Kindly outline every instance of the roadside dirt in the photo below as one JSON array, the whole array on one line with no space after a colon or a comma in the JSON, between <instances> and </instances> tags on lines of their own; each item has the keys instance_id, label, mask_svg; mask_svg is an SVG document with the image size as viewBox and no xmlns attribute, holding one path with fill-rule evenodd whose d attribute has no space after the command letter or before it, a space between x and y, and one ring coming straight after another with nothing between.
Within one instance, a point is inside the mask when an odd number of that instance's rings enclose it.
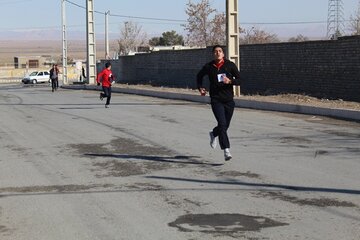
<instances>
[{"instance_id":1,"label":"roadside dirt","mask_svg":"<svg viewBox=\"0 0 360 240\"><path fill-rule=\"evenodd\" d=\"M321 99L305 95L295 94L281 94L277 95L270 95L266 96L258 95L242 95L236 98L248 100L259 101L272 102L289 104L293 104L311 106L326 108L343 109L355 110L360 111L360 102L356 102L346 101L339 99L337 100ZM193 94L198 95L199 93L197 90L191 89L176 88L160 87L155 87L148 85L134 85L120 84L116 84L116 86L121 88L142 89L150 90L155 91L162 91L178 93L189 94Z\"/></svg>"}]
</instances>

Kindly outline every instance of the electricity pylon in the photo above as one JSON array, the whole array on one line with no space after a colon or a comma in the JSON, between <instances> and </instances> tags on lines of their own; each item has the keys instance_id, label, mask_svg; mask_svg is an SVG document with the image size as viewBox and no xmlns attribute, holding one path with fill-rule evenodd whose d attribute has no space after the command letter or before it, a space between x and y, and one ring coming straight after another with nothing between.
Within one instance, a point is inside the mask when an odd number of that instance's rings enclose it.
<instances>
[{"instance_id":1,"label":"electricity pylon","mask_svg":"<svg viewBox=\"0 0 360 240\"><path fill-rule=\"evenodd\" d=\"M344 20L343 13L344 15L343 1L341 0L329 0L328 5L328 10L327 31L327 38L336 40L340 36L344 35Z\"/></svg>"}]
</instances>

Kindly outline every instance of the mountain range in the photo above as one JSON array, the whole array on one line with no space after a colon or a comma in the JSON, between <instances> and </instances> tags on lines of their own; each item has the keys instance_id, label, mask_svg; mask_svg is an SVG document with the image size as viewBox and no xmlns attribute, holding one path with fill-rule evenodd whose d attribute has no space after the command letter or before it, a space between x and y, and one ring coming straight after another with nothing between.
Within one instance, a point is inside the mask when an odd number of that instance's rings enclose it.
<instances>
[{"instance_id":1,"label":"mountain range","mask_svg":"<svg viewBox=\"0 0 360 240\"><path fill-rule=\"evenodd\" d=\"M276 34L280 40L285 41L291 37L295 37L300 34L309 38L310 39L323 39L326 34L326 26L316 24L311 26L307 26L299 27L301 26L293 27L284 26L278 27L268 27L265 29L260 26L255 27L275 35ZM40 29L31 29L29 30L12 30L0 31L0 40L62 40L62 30ZM67 32L67 40L86 40L86 31L76 31L72 30ZM113 33L109 33L109 40L114 40L119 39L120 33L115 33L111 32ZM101 40L105 38L104 32L95 32L96 37L97 41ZM147 33L148 36L156 35ZM162 36L159 34L155 36Z\"/></svg>"}]
</instances>

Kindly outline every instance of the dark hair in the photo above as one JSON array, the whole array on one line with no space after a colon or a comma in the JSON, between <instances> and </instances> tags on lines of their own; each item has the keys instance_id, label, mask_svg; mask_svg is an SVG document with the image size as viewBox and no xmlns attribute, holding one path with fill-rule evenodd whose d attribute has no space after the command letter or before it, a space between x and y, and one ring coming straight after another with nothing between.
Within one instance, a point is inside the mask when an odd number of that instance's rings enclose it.
<instances>
[{"instance_id":1,"label":"dark hair","mask_svg":"<svg viewBox=\"0 0 360 240\"><path fill-rule=\"evenodd\" d=\"M213 45L212 52L214 52L216 48L221 48L223 51L223 47L220 45L215 45L214 47Z\"/></svg>"},{"instance_id":2,"label":"dark hair","mask_svg":"<svg viewBox=\"0 0 360 240\"><path fill-rule=\"evenodd\" d=\"M105 67L106 68L110 67L111 65L111 63L110 62L106 62Z\"/></svg>"}]
</instances>

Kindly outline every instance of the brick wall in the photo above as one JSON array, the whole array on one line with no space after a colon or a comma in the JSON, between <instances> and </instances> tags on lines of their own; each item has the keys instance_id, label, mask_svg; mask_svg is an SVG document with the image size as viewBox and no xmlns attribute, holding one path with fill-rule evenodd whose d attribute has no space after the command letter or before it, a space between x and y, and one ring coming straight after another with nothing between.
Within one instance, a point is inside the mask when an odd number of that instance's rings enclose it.
<instances>
[{"instance_id":1,"label":"brick wall","mask_svg":"<svg viewBox=\"0 0 360 240\"><path fill-rule=\"evenodd\" d=\"M298 93L327 98L360 101L360 36L342 38L335 41L313 41L298 43L285 43L250 45L244 45L240 46L241 66L241 74L244 79L244 83L241 87L242 94L255 94ZM196 88L195 79L197 73L205 63L212 60L211 47L204 49L165 51L156 52L149 54L143 54L122 57L118 60L112 60L113 70L120 82L132 84L150 84L156 86L162 86L192 88Z\"/></svg>"},{"instance_id":2,"label":"brick wall","mask_svg":"<svg viewBox=\"0 0 360 240\"><path fill-rule=\"evenodd\" d=\"M245 45L240 48L241 60L241 71L246 80L241 89L245 93L276 93L280 92L291 93L303 93L314 96L327 98L360 101L360 36L343 38L336 41L312 41L300 43L286 43L259 45Z\"/></svg>"},{"instance_id":3,"label":"brick wall","mask_svg":"<svg viewBox=\"0 0 360 240\"><path fill-rule=\"evenodd\" d=\"M124 83L135 84L150 84L154 86L164 86L190 88L196 88L196 74L204 64L212 58L211 51L208 49L194 49L190 50L186 50L164 51L154 52L150 54L140 54L133 56L122 56L120 59L111 61L112 65L112 70L117 77L117 81ZM104 62L103 60L99 67L98 65L98 70L104 66Z\"/></svg>"}]
</instances>

